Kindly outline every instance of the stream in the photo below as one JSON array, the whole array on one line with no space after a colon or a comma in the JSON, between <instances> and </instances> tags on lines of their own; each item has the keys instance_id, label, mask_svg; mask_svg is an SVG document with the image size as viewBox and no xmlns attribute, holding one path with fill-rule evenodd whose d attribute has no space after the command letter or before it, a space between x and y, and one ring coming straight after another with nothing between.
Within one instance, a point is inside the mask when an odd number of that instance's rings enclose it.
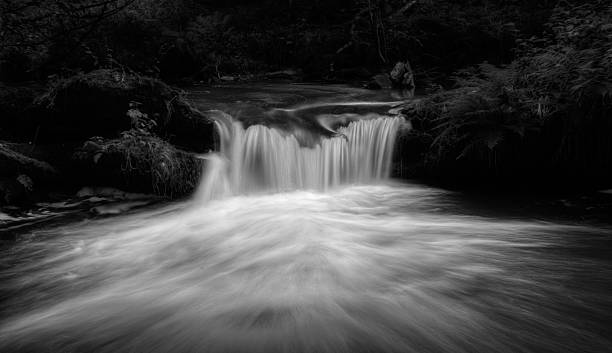
<instances>
[{"instance_id":1,"label":"stream","mask_svg":"<svg viewBox=\"0 0 612 353\"><path fill-rule=\"evenodd\" d=\"M230 87L194 89L189 95L196 106L216 118L220 149L201 157L208 160L201 186L190 199L171 203L157 203L110 217L85 218L28 229L10 244L0 248L0 352L420 352L509 352L610 352L612 345L612 227L606 223L574 220L521 210L523 205L477 206L463 193L390 178L395 134L410 126L404 119L388 113L403 97L338 86L268 85L261 87Z\"/></svg>"}]
</instances>

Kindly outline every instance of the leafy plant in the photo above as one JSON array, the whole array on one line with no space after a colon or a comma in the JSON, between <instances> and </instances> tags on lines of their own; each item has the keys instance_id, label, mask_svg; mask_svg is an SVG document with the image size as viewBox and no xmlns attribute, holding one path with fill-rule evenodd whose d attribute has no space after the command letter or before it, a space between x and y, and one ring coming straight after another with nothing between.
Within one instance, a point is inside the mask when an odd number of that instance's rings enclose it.
<instances>
[{"instance_id":1,"label":"leafy plant","mask_svg":"<svg viewBox=\"0 0 612 353\"><path fill-rule=\"evenodd\" d=\"M88 169L93 170L96 174L104 176L103 183L118 183L120 187L149 191L161 196L176 197L184 195L192 191L198 184L203 165L203 161L190 154L177 149L159 138L145 132L137 130L130 130L122 133L120 138L108 140L99 137L95 137L86 142L82 150L76 153L74 158L78 161L88 163Z\"/></svg>"}]
</instances>

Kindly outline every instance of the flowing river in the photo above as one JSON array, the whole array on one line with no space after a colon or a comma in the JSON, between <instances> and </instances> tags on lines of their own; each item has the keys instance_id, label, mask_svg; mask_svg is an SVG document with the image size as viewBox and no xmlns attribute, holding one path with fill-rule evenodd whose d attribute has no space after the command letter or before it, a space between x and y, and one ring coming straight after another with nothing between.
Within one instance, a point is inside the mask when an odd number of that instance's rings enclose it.
<instances>
[{"instance_id":1,"label":"flowing river","mask_svg":"<svg viewBox=\"0 0 612 353\"><path fill-rule=\"evenodd\" d=\"M394 106L393 97L364 100L362 91L342 89L344 100L324 100L332 94L323 87L272 87L265 93L239 94L229 89L208 98L205 91L192 93L193 98L216 119L220 138L218 151L202 156L208 161L201 187L190 200L149 207L113 217L82 220L30 231L13 244L0 248L0 352L535 352L609 352L612 346L612 266L609 225L527 216L515 210L490 212L466 203L461 194L389 178L396 133L407 125L405 119L383 113Z\"/></svg>"}]
</instances>

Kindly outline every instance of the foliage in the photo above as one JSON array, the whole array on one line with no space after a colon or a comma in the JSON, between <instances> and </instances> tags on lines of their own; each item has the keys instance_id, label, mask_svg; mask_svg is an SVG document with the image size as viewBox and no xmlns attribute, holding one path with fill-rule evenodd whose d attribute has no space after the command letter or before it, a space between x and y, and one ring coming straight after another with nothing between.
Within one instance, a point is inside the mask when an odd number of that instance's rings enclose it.
<instances>
[{"instance_id":1,"label":"foliage","mask_svg":"<svg viewBox=\"0 0 612 353\"><path fill-rule=\"evenodd\" d=\"M377 71L383 66L408 59L415 64L420 79L441 80L439 73L447 74L463 66L486 60L493 63L509 62L514 39L521 32L533 32L541 16L524 14L539 14L551 7L524 0L483 0L451 2L440 0L396 0L264 1L256 3L244 1L152 0L81 0L69 2L61 0L8 0L3 3L0 42L3 80L39 79L66 69L70 71L122 68L175 80L184 77L200 79L293 67L300 68L314 76L322 77L359 67Z\"/></svg>"},{"instance_id":2,"label":"foliage","mask_svg":"<svg viewBox=\"0 0 612 353\"><path fill-rule=\"evenodd\" d=\"M87 165L88 169L98 174L98 182L108 184L113 183L120 187L149 192L168 197L179 197L191 192L198 184L203 165L203 161L192 155L177 149L168 143L143 131L131 130L122 133L120 138L108 140L101 138L93 138L86 142L83 148L75 154L75 161Z\"/></svg>"},{"instance_id":3,"label":"foliage","mask_svg":"<svg viewBox=\"0 0 612 353\"><path fill-rule=\"evenodd\" d=\"M185 38L191 50L194 54L197 60L204 69L209 71L219 78L225 73L245 73L251 71L254 65L250 59L245 56L246 48L245 36L235 31L231 24L231 15L215 12L208 15L201 15L190 22L186 30Z\"/></svg>"},{"instance_id":4,"label":"foliage","mask_svg":"<svg viewBox=\"0 0 612 353\"><path fill-rule=\"evenodd\" d=\"M596 1L574 6L563 3L556 7L548 25L549 31L547 36L542 39L533 38L521 43L522 57L516 62L521 73L520 82L523 86L529 87L531 98L538 102L538 110L544 114L549 115L577 108L585 108L594 104L598 106L609 105L612 98L612 4L602 1Z\"/></svg>"},{"instance_id":5,"label":"foliage","mask_svg":"<svg viewBox=\"0 0 612 353\"><path fill-rule=\"evenodd\" d=\"M456 88L438 93L425 99L418 107L417 113L429 122L428 128L435 136L430 153L430 162L439 165L461 165L465 168L477 168L497 172L499 163L518 170L528 165L534 170L545 168L570 174L609 175L612 166L608 157L612 150L609 136L612 131L612 122L609 117L612 111L612 4L594 1L576 5L560 4L555 8L543 37L520 41L518 58L508 65L500 67L482 63L475 69L459 71L455 78Z\"/></svg>"},{"instance_id":6,"label":"foliage","mask_svg":"<svg viewBox=\"0 0 612 353\"><path fill-rule=\"evenodd\" d=\"M33 1L21 0L5 0L0 5L0 12L2 16L0 22L0 56L3 61L15 61L20 58L29 61L30 65L23 66L23 75L44 63L49 57L59 50L64 56L78 48L83 42L87 38L99 28L100 24L124 10L136 0L79 0L73 1L51 0L37 0Z\"/></svg>"},{"instance_id":7,"label":"foliage","mask_svg":"<svg viewBox=\"0 0 612 353\"><path fill-rule=\"evenodd\" d=\"M399 1L391 0L362 0L358 2L360 10L352 21L350 28L351 40L347 46L366 48L377 53L377 62L388 65L400 61L410 60L418 70L420 81L445 81L444 77L457 69L484 61L499 64L511 62L515 39L522 33L532 33L537 24L545 22L545 13L551 7L545 3L519 0L511 1L481 0L452 2L437 0Z\"/></svg>"},{"instance_id":8,"label":"foliage","mask_svg":"<svg viewBox=\"0 0 612 353\"><path fill-rule=\"evenodd\" d=\"M37 129L39 139L46 141L81 141L94 135L101 136L115 136L120 132L128 129L133 125L130 117L126 115L131 107L136 105L154 124L149 124L152 130L158 131L166 127L172 118L180 115L177 111L180 99L180 93L157 79L119 70L102 69L72 76L68 78L57 78L50 83L48 90L37 99L35 103L40 112L27 127Z\"/></svg>"},{"instance_id":9,"label":"foliage","mask_svg":"<svg viewBox=\"0 0 612 353\"><path fill-rule=\"evenodd\" d=\"M456 78L458 88L453 90L441 92L428 99L424 105L429 110L425 113L435 117L433 129L437 131L437 136L433 142L437 149L438 158L453 156L461 158L478 150L493 151L502 141L516 137L523 137L527 129L535 129L540 123L539 119L534 119L530 113L524 90L516 86L516 73L513 67L500 68L487 64L481 64L475 69L462 71Z\"/></svg>"}]
</instances>

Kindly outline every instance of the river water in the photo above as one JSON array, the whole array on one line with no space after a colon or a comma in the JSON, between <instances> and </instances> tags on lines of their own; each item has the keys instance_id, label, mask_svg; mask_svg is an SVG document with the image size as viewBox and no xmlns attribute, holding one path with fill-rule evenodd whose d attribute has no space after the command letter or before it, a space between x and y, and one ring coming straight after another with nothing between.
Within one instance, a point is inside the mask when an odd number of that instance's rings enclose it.
<instances>
[{"instance_id":1,"label":"river water","mask_svg":"<svg viewBox=\"0 0 612 353\"><path fill-rule=\"evenodd\" d=\"M472 205L461 194L388 178L392 138L403 122L378 110L380 100L392 105L391 100L364 99L359 90L340 90L345 98L336 105L315 95L331 96L325 87L270 87L266 94L224 91L223 107L199 90L193 98L217 116L221 139L219 151L203 157L211 161L199 191L189 200L147 208L114 217L83 220L43 229L34 229L0 250L0 352L512 352L610 352L612 341L612 264L609 225L528 215L508 208L492 213Z\"/></svg>"}]
</instances>

